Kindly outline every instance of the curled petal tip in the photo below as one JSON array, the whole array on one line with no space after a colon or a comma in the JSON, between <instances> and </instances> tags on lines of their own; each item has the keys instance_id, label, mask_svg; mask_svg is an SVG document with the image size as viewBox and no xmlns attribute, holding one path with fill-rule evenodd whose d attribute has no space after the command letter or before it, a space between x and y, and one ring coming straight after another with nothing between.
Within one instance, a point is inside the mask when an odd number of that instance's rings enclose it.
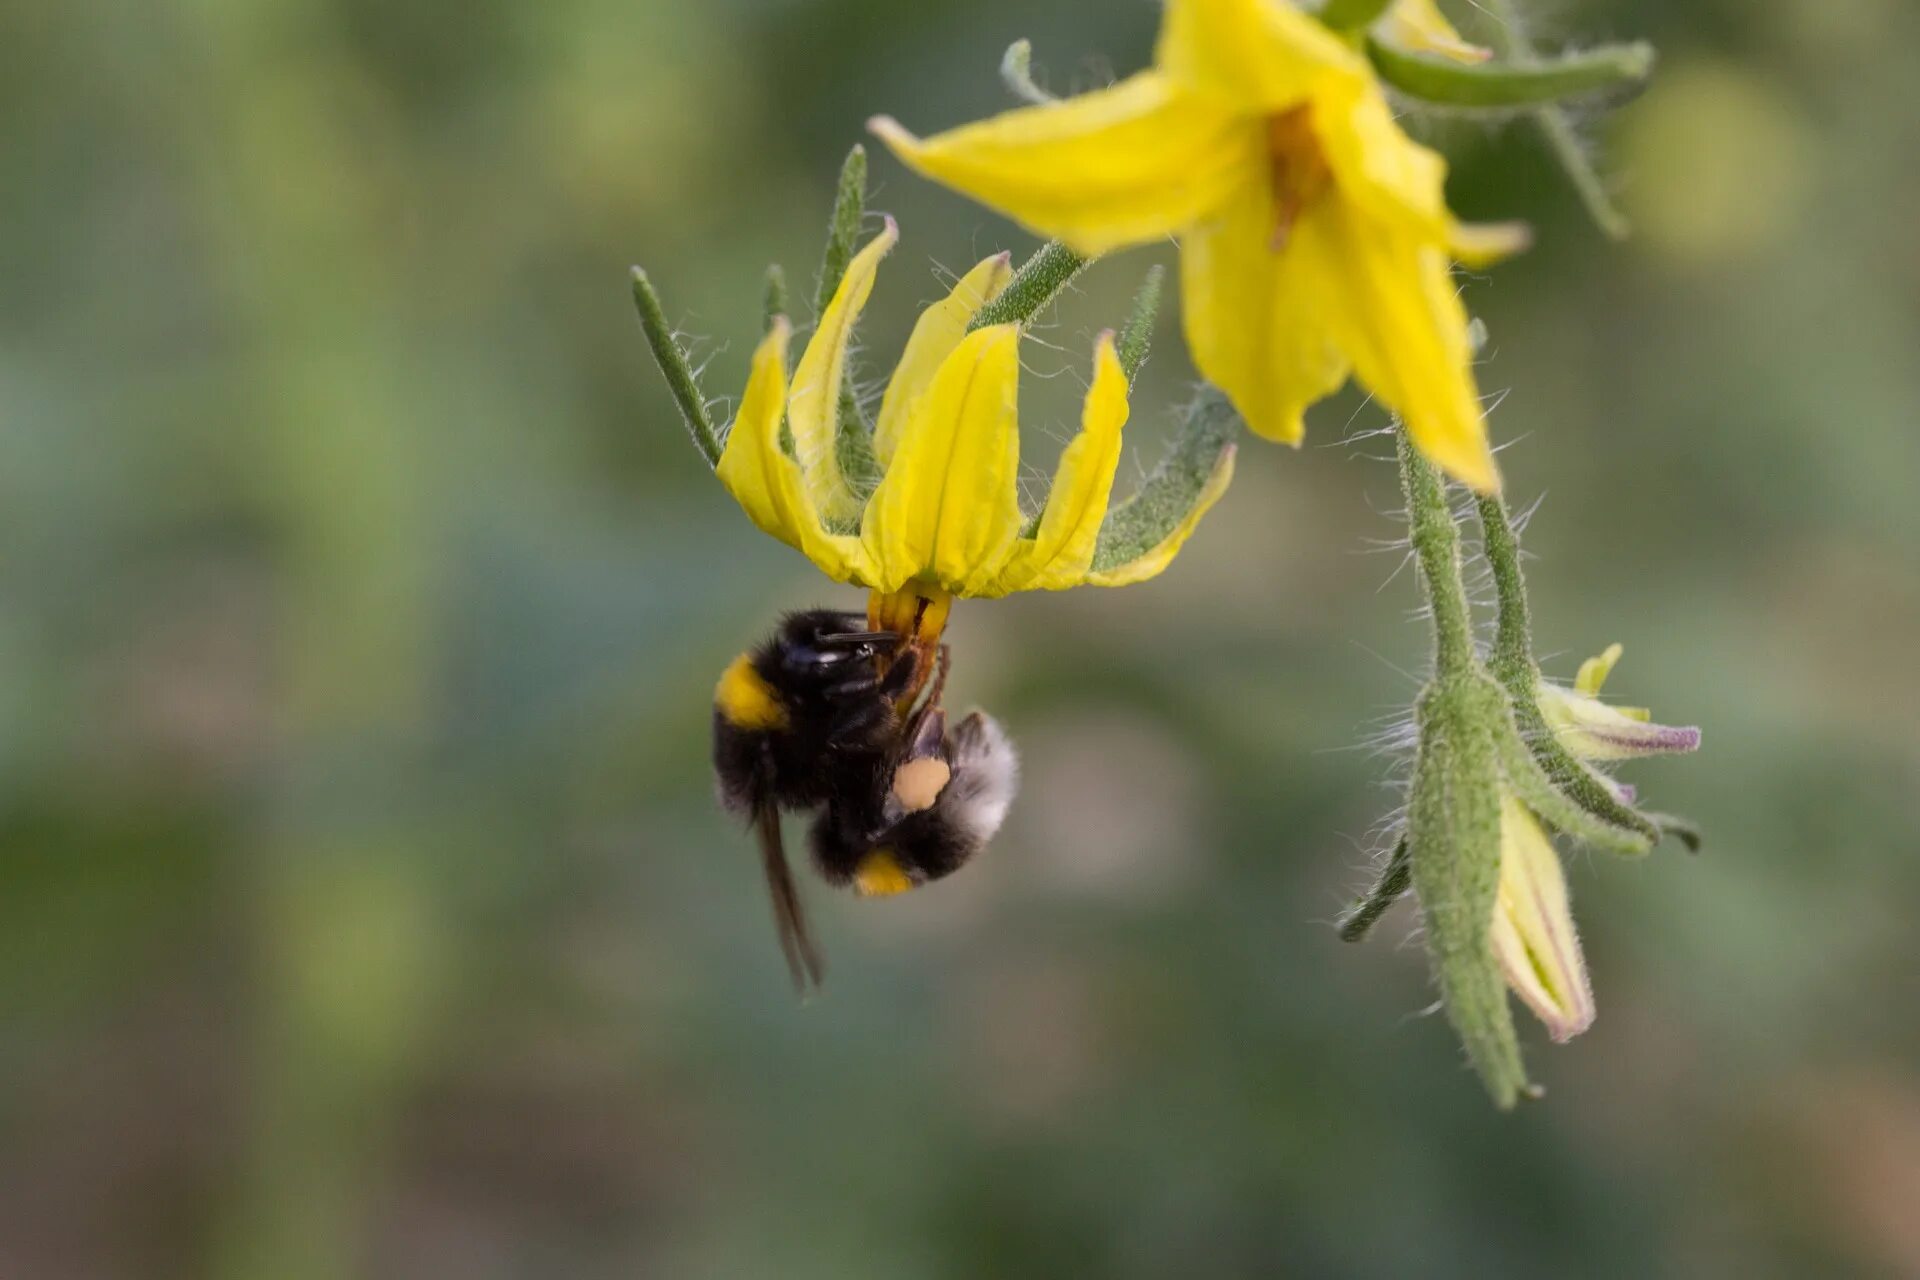
<instances>
[{"instance_id":1,"label":"curled petal tip","mask_svg":"<svg viewBox=\"0 0 1920 1280\"><path fill-rule=\"evenodd\" d=\"M912 147L918 145L918 138L909 131L890 115L878 114L869 118L866 123L868 131L888 145L896 149Z\"/></svg>"}]
</instances>

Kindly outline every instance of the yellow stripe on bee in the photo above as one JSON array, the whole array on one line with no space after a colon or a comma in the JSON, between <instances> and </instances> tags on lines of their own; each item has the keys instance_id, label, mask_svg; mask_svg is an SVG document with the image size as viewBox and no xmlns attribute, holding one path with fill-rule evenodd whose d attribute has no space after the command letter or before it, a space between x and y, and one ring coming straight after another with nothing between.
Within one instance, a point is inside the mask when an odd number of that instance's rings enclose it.
<instances>
[{"instance_id":1,"label":"yellow stripe on bee","mask_svg":"<svg viewBox=\"0 0 1920 1280\"><path fill-rule=\"evenodd\" d=\"M854 886L860 896L890 896L909 891L914 885L891 852L884 848L869 853L861 860L854 874Z\"/></svg>"},{"instance_id":2,"label":"yellow stripe on bee","mask_svg":"<svg viewBox=\"0 0 1920 1280\"><path fill-rule=\"evenodd\" d=\"M715 706L729 723L742 730L768 730L786 728L789 722L787 713L773 689L754 668L749 656L743 654L732 662L722 674L715 692Z\"/></svg>"}]
</instances>

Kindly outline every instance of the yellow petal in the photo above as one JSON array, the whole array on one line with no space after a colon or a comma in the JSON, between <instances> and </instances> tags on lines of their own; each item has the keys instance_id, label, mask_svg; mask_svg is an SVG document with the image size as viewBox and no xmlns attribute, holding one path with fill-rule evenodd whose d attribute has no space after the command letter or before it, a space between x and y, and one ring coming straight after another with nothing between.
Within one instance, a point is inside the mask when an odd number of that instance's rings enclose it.
<instances>
[{"instance_id":1,"label":"yellow petal","mask_svg":"<svg viewBox=\"0 0 1920 1280\"><path fill-rule=\"evenodd\" d=\"M991 588L1023 524L1017 497L1018 437L1017 428L1018 328L996 324L967 335L942 364L901 429L890 466L868 504L861 537L870 573L867 585L883 592L897 591L918 577L959 595L979 594Z\"/></svg>"},{"instance_id":2,"label":"yellow petal","mask_svg":"<svg viewBox=\"0 0 1920 1280\"><path fill-rule=\"evenodd\" d=\"M1501 820L1501 868L1491 940L1497 958L1512 989L1543 1022L1556 1042L1563 1042L1589 1028L1596 1014L1572 913L1559 856L1534 816L1514 798L1504 797Z\"/></svg>"},{"instance_id":3,"label":"yellow petal","mask_svg":"<svg viewBox=\"0 0 1920 1280\"><path fill-rule=\"evenodd\" d=\"M1244 185L1218 217L1183 236L1181 264L1184 329L1193 360L1202 375L1224 391L1256 434L1295 445L1303 436L1302 414L1308 405L1339 388L1349 368L1322 316L1324 304L1312 291L1317 282L1303 273L1291 246L1276 250L1273 204L1265 179Z\"/></svg>"},{"instance_id":4,"label":"yellow petal","mask_svg":"<svg viewBox=\"0 0 1920 1280\"><path fill-rule=\"evenodd\" d=\"M1034 539L1020 542L995 588L995 594L1032 589L1060 589L1083 583L1091 565L1121 454L1121 433L1129 414L1127 378L1116 353L1111 331L1102 334L1096 347L1093 378L1083 406L1081 430L1063 452Z\"/></svg>"},{"instance_id":5,"label":"yellow petal","mask_svg":"<svg viewBox=\"0 0 1920 1280\"><path fill-rule=\"evenodd\" d=\"M1223 450L1199 497L1183 519L1167 537L1142 556L1101 572L1090 574L1085 581L1092 585L1110 587L1126 586L1152 578L1161 572L1178 553L1205 514L1226 490L1233 477L1236 447L1230 445Z\"/></svg>"},{"instance_id":6,"label":"yellow petal","mask_svg":"<svg viewBox=\"0 0 1920 1280\"><path fill-rule=\"evenodd\" d=\"M920 316L885 391L876 420L873 446L876 458L884 467L891 459L895 444L906 419L943 361L961 341L977 309L998 295L1013 275L1008 254L1002 252L979 263L956 283L945 299L927 308Z\"/></svg>"},{"instance_id":7,"label":"yellow petal","mask_svg":"<svg viewBox=\"0 0 1920 1280\"><path fill-rule=\"evenodd\" d=\"M1335 194L1310 204L1298 221L1286 254L1294 257L1334 341L1351 361L1359 378L1379 400L1402 416L1416 445L1449 474L1483 493L1497 491L1499 484L1470 362L1467 314L1456 292L1445 251L1404 227L1372 218Z\"/></svg>"},{"instance_id":8,"label":"yellow petal","mask_svg":"<svg viewBox=\"0 0 1920 1280\"><path fill-rule=\"evenodd\" d=\"M1414 141L1401 129L1376 81L1340 81L1316 98L1311 119L1316 137L1341 193L1378 220L1405 225L1411 232L1445 246L1453 258L1474 267L1488 266L1527 249L1532 243L1532 230L1523 222L1461 223L1448 211L1443 191L1448 166L1440 154Z\"/></svg>"},{"instance_id":9,"label":"yellow petal","mask_svg":"<svg viewBox=\"0 0 1920 1280\"><path fill-rule=\"evenodd\" d=\"M1189 92L1205 95L1240 110L1263 115L1285 109L1312 95L1328 76L1370 76L1363 57L1314 18L1286 0L1169 0L1155 52L1156 67Z\"/></svg>"},{"instance_id":10,"label":"yellow petal","mask_svg":"<svg viewBox=\"0 0 1920 1280\"><path fill-rule=\"evenodd\" d=\"M888 217L883 231L852 258L796 368L788 405L788 420L808 493L817 509L830 521L850 524L858 519L862 505L842 475L836 449L840 395L852 329L871 292L879 262L898 240L898 226Z\"/></svg>"},{"instance_id":11,"label":"yellow petal","mask_svg":"<svg viewBox=\"0 0 1920 1280\"><path fill-rule=\"evenodd\" d=\"M1315 133L1340 193L1379 220L1416 226L1437 243L1445 240L1455 226L1443 200L1447 165L1441 154L1414 141L1401 129L1376 80L1342 80L1315 99L1312 118Z\"/></svg>"},{"instance_id":12,"label":"yellow petal","mask_svg":"<svg viewBox=\"0 0 1920 1280\"><path fill-rule=\"evenodd\" d=\"M922 141L888 117L876 117L868 126L906 165L1086 254L1163 237L1193 222L1224 199L1241 175L1262 162L1258 124L1196 96L1175 91L1161 74L1145 71L1103 90L1005 113Z\"/></svg>"},{"instance_id":13,"label":"yellow petal","mask_svg":"<svg viewBox=\"0 0 1920 1280\"><path fill-rule=\"evenodd\" d=\"M1434 0L1396 0L1374 29L1380 36L1401 48L1418 53L1429 53L1463 63L1480 63L1491 57L1491 50L1465 41L1441 11Z\"/></svg>"},{"instance_id":14,"label":"yellow petal","mask_svg":"<svg viewBox=\"0 0 1920 1280\"><path fill-rule=\"evenodd\" d=\"M1532 227L1523 221L1508 221L1493 223L1466 223L1451 221L1448 229L1447 246L1452 258L1472 268L1489 266L1529 249L1533 241Z\"/></svg>"},{"instance_id":15,"label":"yellow petal","mask_svg":"<svg viewBox=\"0 0 1920 1280\"><path fill-rule=\"evenodd\" d=\"M1623 653L1623 646L1616 641L1599 654L1584 661L1578 670L1574 684L1575 692L1592 697L1599 694L1611 672Z\"/></svg>"},{"instance_id":16,"label":"yellow petal","mask_svg":"<svg viewBox=\"0 0 1920 1280\"><path fill-rule=\"evenodd\" d=\"M753 356L749 379L715 474L759 528L805 553L828 577L849 581L858 540L827 533L804 483L798 464L780 449L780 429L786 406L785 360L792 330L786 318L779 316Z\"/></svg>"}]
</instances>

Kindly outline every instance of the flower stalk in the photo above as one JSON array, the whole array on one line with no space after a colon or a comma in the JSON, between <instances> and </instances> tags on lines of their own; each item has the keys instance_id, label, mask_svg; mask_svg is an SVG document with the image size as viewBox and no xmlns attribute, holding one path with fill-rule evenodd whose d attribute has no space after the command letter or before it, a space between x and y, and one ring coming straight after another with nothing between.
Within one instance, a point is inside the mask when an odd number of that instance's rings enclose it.
<instances>
[{"instance_id":1,"label":"flower stalk","mask_svg":"<svg viewBox=\"0 0 1920 1280\"><path fill-rule=\"evenodd\" d=\"M1596 690L1617 650L1596 661L1573 692L1544 690L1532 655L1530 627L1516 538L1498 497L1479 498L1487 551L1501 606L1493 643L1484 660L1477 650L1462 575L1459 531L1440 476L1402 430L1399 455L1409 531L1434 632L1434 675L1416 704L1417 747L1404 833L1376 886L1342 922L1341 937L1357 940L1409 885L1420 899L1429 951L1448 1016L1496 1105L1505 1108L1537 1092L1527 1079L1506 997L1509 988L1539 1016L1557 1042L1578 1034L1593 1021L1594 1007L1552 831L1623 855L1645 854L1659 837L1661 825L1637 812L1563 743L1541 708L1547 692L1562 697L1568 722L1597 741L1618 742L1621 756L1693 748L1698 732L1646 724L1598 703L1586 686Z\"/></svg>"},{"instance_id":2,"label":"flower stalk","mask_svg":"<svg viewBox=\"0 0 1920 1280\"><path fill-rule=\"evenodd\" d=\"M1604 782L1570 752L1548 724L1540 708L1540 675L1533 653L1530 616L1517 538L1503 500L1494 495L1478 497L1476 506L1483 533L1483 550L1494 580L1497 604L1496 633L1487 666L1508 692L1519 731L1537 763L1557 789L1594 818L1639 837L1646 846L1615 844L1616 850L1644 854L1661 835L1658 825L1617 798Z\"/></svg>"}]
</instances>

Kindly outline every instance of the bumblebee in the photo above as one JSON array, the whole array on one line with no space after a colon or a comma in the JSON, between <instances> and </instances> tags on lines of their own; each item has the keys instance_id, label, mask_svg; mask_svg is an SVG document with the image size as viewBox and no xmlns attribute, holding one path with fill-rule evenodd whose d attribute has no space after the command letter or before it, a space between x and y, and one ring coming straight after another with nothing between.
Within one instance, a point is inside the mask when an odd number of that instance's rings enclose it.
<instances>
[{"instance_id":1,"label":"bumblebee","mask_svg":"<svg viewBox=\"0 0 1920 1280\"><path fill-rule=\"evenodd\" d=\"M789 614L771 637L728 664L715 690L713 758L722 806L748 817L756 835L772 900L779 939L797 989L803 993L822 982L824 968L784 851L780 821L783 812L814 813L808 844L815 869L829 883L872 896L902 892L952 873L978 853L998 830L1018 788L1018 757L998 722L978 711L949 729L940 702L950 659L945 645L929 651L895 631L869 629L863 616L826 609Z\"/></svg>"}]
</instances>

